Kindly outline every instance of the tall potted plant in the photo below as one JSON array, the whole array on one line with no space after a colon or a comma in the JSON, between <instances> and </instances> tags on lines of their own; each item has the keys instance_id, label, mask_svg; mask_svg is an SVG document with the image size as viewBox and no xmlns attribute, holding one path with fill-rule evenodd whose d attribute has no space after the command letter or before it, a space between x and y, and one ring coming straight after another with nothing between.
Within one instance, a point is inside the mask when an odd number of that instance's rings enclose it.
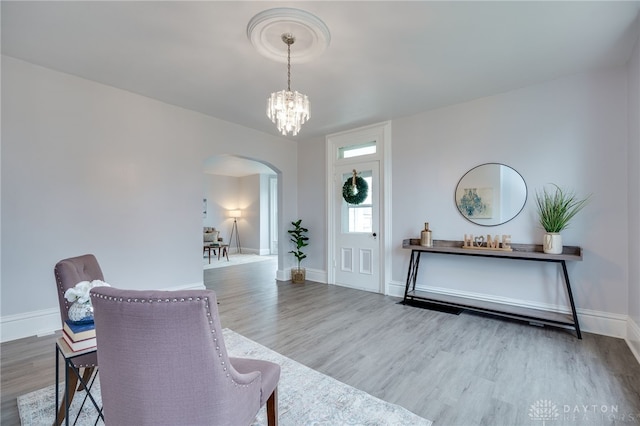
<instances>
[{"instance_id":1,"label":"tall potted plant","mask_svg":"<svg viewBox=\"0 0 640 426\"><path fill-rule=\"evenodd\" d=\"M561 254L563 250L562 237L560 232L568 227L571 219L585 207L590 197L580 198L572 191L564 190L557 185L551 184L555 187L555 191L547 191L547 189L543 189L542 193L536 192L536 205L540 224L546 232L543 241L543 252L551 254Z\"/></svg>"},{"instance_id":2,"label":"tall potted plant","mask_svg":"<svg viewBox=\"0 0 640 426\"><path fill-rule=\"evenodd\" d=\"M305 235L309 230L301 225L302 220L300 219L290 224L294 227L287 231L290 235L290 241L295 245L295 249L288 253L292 253L297 260L297 268L291 268L291 279L293 283L304 283L306 278L306 273L305 269L301 267L301 263L307 256L301 249L304 247L308 246L308 242L309 238Z\"/></svg>"}]
</instances>

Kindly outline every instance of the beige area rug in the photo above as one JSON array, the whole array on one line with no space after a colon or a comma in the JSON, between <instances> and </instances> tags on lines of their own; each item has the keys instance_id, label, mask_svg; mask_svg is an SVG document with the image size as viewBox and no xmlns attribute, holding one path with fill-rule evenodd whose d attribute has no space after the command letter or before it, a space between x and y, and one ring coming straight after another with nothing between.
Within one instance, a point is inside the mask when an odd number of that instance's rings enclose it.
<instances>
[{"instance_id":1,"label":"beige area rug","mask_svg":"<svg viewBox=\"0 0 640 426\"><path fill-rule=\"evenodd\" d=\"M237 265L270 260L277 259L277 255L268 255L262 256L255 254L229 253L228 259L221 256L219 261L217 255L211 255L211 262L209 263L208 255L206 253L203 257L203 269L209 269L225 267Z\"/></svg>"},{"instance_id":2,"label":"beige area rug","mask_svg":"<svg viewBox=\"0 0 640 426\"><path fill-rule=\"evenodd\" d=\"M278 363L281 367L281 376L278 388L279 422L280 426L325 425L346 425L431 426L432 422L420 417L400 406L386 402L316 371L265 347L228 329L223 329L225 341L230 356L262 359ZM27 426L52 425L54 420L55 386L51 386L18 397L18 408L22 425ZM95 424L96 412L92 404L87 403L80 414L76 425L82 426ZM83 391L78 393L72 402L71 413L77 413L85 394ZM266 408L262 407L252 426L266 425ZM97 380L91 393L96 395L99 403L99 382ZM64 394L63 385L59 393ZM101 421L96 424L104 425Z\"/></svg>"}]
</instances>

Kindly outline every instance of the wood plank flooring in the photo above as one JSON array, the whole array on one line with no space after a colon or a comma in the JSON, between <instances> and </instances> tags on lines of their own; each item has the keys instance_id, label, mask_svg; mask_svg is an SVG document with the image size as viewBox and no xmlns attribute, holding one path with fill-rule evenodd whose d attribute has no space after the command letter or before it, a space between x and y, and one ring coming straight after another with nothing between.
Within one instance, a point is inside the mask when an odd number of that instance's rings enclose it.
<instances>
[{"instance_id":1,"label":"wood plank flooring","mask_svg":"<svg viewBox=\"0 0 640 426\"><path fill-rule=\"evenodd\" d=\"M399 299L340 287L309 282L297 285L275 281L275 260L204 271L205 285L217 292L222 325L312 368L387 401L398 404L439 425L540 425L545 418L551 425L640 425L640 367L623 340L585 333L581 341L569 330L535 327L523 323L463 312L457 315L400 305ZM54 336L16 340L1 345L2 425L19 425L16 396L54 383ZM540 400L548 401L554 410L536 416L530 409Z\"/></svg>"}]
</instances>

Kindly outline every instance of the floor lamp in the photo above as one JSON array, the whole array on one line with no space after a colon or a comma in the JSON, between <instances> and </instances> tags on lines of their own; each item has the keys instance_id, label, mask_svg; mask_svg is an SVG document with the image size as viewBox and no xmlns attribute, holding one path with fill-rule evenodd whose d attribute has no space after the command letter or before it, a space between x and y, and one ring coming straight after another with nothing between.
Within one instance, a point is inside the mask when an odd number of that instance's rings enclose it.
<instances>
[{"instance_id":1,"label":"floor lamp","mask_svg":"<svg viewBox=\"0 0 640 426\"><path fill-rule=\"evenodd\" d=\"M238 253L241 253L241 247L239 233L237 225L237 218L241 217L241 210L231 210L233 211L229 211L229 216L234 218L234 220L232 228L231 233L229 244L231 245L233 241L234 235L234 231L235 233L235 240L236 248Z\"/></svg>"}]
</instances>

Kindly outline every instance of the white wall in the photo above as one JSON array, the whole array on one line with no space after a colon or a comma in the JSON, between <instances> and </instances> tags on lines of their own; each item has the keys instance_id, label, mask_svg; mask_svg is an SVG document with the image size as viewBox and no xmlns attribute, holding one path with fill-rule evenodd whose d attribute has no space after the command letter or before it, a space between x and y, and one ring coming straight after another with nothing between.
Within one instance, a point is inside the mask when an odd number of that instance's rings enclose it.
<instances>
[{"instance_id":1,"label":"white wall","mask_svg":"<svg viewBox=\"0 0 640 426\"><path fill-rule=\"evenodd\" d=\"M260 205L259 228L259 242L256 254L265 255L270 254L269 221L270 216L269 205L270 199L269 182L272 175L262 174L258 177L260 181L259 185L260 189L259 199Z\"/></svg>"},{"instance_id":2,"label":"white wall","mask_svg":"<svg viewBox=\"0 0 640 426\"><path fill-rule=\"evenodd\" d=\"M264 162L278 173L281 221L286 224L297 216L296 143L100 84L3 56L2 61L2 222L1 316L3 341L60 328L53 268L59 259L90 252L96 254L104 271L106 281L116 286L135 289L202 287L202 263L194 253L200 253L202 237L203 160L214 155L235 155ZM278 268L282 270L293 262L280 258Z\"/></svg>"},{"instance_id":3,"label":"white wall","mask_svg":"<svg viewBox=\"0 0 640 426\"><path fill-rule=\"evenodd\" d=\"M260 175L255 174L239 178L240 183L239 200L239 207L242 211L242 216L238 221L238 228L241 239L240 240L243 253L258 253L260 244L261 198ZM231 248L235 250L235 243L231 240Z\"/></svg>"},{"instance_id":4,"label":"white wall","mask_svg":"<svg viewBox=\"0 0 640 426\"><path fill-rule=\"evenodd\" d=\"M629 146L628 166L629 174L629 191L628 195L629 203L629 286L628 302L629 320L627 339L637 358L640 362L640 247L638 243L640 239L640 114L640 40L637 40L628 66L629 106L628 120ZM640 35L640 16L636 21L637 31Z\"/></svg>"},{"instance_id":5,"label":"white wall","mask_svg":"<svg viewBox=\"0 0 640 426\"><path fill-rule=\"evenodd\" d=\"M578 245L584 248L584 261L569 263L568 268L584 329L620 336L625 326L628 309L628 235L627 116L626 73L623 67L599 73L572 76L392 121L392 238L393 244L391 293L400 295L404 287L410 253L401 248L403 238L417 238L424 222L430 222L434 239L462 240L464 234L511 234L513 243L541 243L543 231L538 225L532 193L551 182L574 189L580 194L594 193L590 205L577 216L563 236L566 245ZM531 262L435 256L424 260L430 275L417 278L421 284L460 294L469 294L497 301L551 309L563 309L568 305L557 266ZM470 223L459 214L454 203L454 193L457 182L469 169L486 162L503 162L520 172L528 185L529 197L523 212L511 222L497 227L482 227ZM299 174L301 190L298 197L298 209L302 217L326 210L319 194L324 192L322 164L317 159L323 142L300 144L299 159L305 171ZM311 241L315 255L308 263L319 268L317 256L326 251L322 236L317 234ZM322 230L326 219L314 215L312 220Z\"/></svg>"},{"instance_id":6,"label":"white wall","mask_svg":"<svg viewBox=\"0 0 640 426\"><path fill-rule=\"evenodd\" d=\"M210 227L214 227L222 233L219 235L228 241L229 235L233 220L227 216L229 210L239 209L238 204L239 182L238 177L216 175L205 173L203 179L204 185L203 198L207 198L207 216L203 220L203 226Z\"/></svg>"},{"instance_id":7,"label":"white wall","mask_svg":"<svg viewBox=\"0 0 640 426\"><path fill-rule=\"evenodd\" d=\"M326 213L327 205L326 199L327 195L326 183L325 144L325 137L303 141L299 143L298 165L299 171L298 175L300 191L298 195L298 209L299 215L298 219L302 219L302 225L308 228L309 245L304 250L308 257L304 260L302 265L313 272L306 279L320 280L319 276L324 276L323 282L326 281L327 255L326 239L327 227ZM293 246L287 234L287 252L292 250ZM291 223L286 223L287 229L292 229ZM291 253L286 256L292 258Z\"/></svg>"},{"instance_id":8,"label":"white wall","mask_svg":"<svg viewBox=\"0 0 640 426\"><path fill-rule=\"evenodd\" d=\"M589 206L575 218L563 235L564 244L583 246L585 260L568 264L577 306L585 313L610 315L611 320L623 320L627 314L628 276L627 188L626 75L624 67L600 73L568 77L490 97L393 121L393 237L398 243L393 259L393 281L404 284L409 258L399 243L404 238L417 238L422 222L429 221L435 239L461 240L464 233L481 234L511 234L513 243L541 243L543 231L539 226L535 210L534 193L550 182L575 190L578 194L594 194ZM498 299L504 298L510 302L550 308L567 306L567 302L557 266L528 262L448 257L432 258L419 280L425 285ZM452 200L457 180L470 168L485 162L499 162L511 166L524 177L529 193L528 201L522 213L512 221L497 227L482 227L469 223L457 212Z\"/></svg>"}]
</instances>

